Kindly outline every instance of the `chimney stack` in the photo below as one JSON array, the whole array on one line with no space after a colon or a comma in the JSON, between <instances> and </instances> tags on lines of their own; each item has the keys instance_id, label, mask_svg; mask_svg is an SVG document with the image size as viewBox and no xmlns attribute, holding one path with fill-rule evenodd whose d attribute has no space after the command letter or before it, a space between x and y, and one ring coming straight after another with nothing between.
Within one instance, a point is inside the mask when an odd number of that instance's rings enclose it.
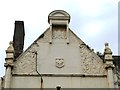
<instances>
[{"instance_id":1,"label":"chimney stack","mask_svg":"<svg viewBox=\"0 0 120 90\"><path fill-rule=\"evenodd\" d=\"M22 21L15 21L14 35L13 38L13 46L15 51L14 52L14 56L15 60L23 51L24 45L24 38L25 34L24 27L24 22Z\"/></svg>"}]
</instances>

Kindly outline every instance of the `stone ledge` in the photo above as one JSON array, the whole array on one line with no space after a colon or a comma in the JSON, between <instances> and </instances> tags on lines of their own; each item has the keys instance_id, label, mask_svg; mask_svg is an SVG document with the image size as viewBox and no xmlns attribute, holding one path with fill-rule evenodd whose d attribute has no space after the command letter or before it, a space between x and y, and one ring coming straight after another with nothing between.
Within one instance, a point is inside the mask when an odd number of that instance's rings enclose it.
<instances>
[{"instance_id":1,"label":"stone ledge","mask_svg":"<svg viewBox=\"0 0 120 90\"><path fill-rule=\"evenodd\" d=\"M107 75L105 74L101 75L103 74L40 74L42 75L41 76L48 77L107 77ZM36 74L11 74L14 76L40 76L41 75Z\"/></svg>"}]
</instances>

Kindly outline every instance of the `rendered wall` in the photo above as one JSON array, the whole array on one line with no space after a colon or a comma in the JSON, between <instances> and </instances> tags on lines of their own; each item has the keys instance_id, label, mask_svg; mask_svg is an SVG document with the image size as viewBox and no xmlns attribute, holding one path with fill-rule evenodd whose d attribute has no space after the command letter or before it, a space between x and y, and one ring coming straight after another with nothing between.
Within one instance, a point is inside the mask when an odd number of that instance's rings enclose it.
<instances>
[{"instance_id":1,"label":"rendered wall","mask_svg":"<svg viewBox=\"0 0 120 90\"><path fill-rule=\"evenodd\" d=\"M43 81L42 88L56 88L57 86L61 86L61 88L108 88L107 80L106 77L91 77L93 78L89 77L84 77L86 78L80 77L43 77ZM41 88L41 81L40 77L37 77L33 76L35 77L30 76L29 78L29 76L25 77L20 77L16 76L18 77L13 77L13 81L15 82L12 82L11 87L18 88L22 88L20 87L25 88Z\"/></svg>"}]
</instances>

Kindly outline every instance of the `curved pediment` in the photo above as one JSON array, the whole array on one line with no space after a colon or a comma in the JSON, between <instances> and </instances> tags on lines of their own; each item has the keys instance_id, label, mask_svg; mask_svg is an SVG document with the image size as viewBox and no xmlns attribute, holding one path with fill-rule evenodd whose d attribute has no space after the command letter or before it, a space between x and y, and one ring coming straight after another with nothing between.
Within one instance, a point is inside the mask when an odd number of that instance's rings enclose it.
<instances>
[{"instance_id":1,"label":"curved pediment","mask_svg":"<svg viewBox=\"0 0 120 90\"><path fill-rule=\"evenodd\" d=\"M50 16L70 16L66 11L60 10L54 10L56 11L52 11L49 15Z\"/></svg>"},{"instance_id":2,"label":"curved pediment","mask_svg":"<svg viewBox=\"0 0 120 90\"><path fill-rule=\"evenodd\" d=\"M66 11L60 10L55 10L51 12L48 16L48 22L51 20L66 20L70 21L70 16Z\"/></svg>"}]
</instances>

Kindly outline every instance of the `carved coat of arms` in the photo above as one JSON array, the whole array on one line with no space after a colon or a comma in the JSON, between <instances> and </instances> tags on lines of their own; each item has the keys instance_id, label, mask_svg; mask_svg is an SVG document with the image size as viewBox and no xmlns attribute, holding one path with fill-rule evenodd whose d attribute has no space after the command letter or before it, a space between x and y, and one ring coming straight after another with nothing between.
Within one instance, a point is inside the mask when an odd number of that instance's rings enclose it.
<instances>
[{"instance_id":1,"label":"carved coat of arms","mask_svg":"<svg viewBox=\"0 0 120 90\"><path fill-rule=\"evenodd\" d=\"M62 58L56 58L55 63L56 67L60 68L64 67L64 59Z\"/></svg>"}]
</instances>

